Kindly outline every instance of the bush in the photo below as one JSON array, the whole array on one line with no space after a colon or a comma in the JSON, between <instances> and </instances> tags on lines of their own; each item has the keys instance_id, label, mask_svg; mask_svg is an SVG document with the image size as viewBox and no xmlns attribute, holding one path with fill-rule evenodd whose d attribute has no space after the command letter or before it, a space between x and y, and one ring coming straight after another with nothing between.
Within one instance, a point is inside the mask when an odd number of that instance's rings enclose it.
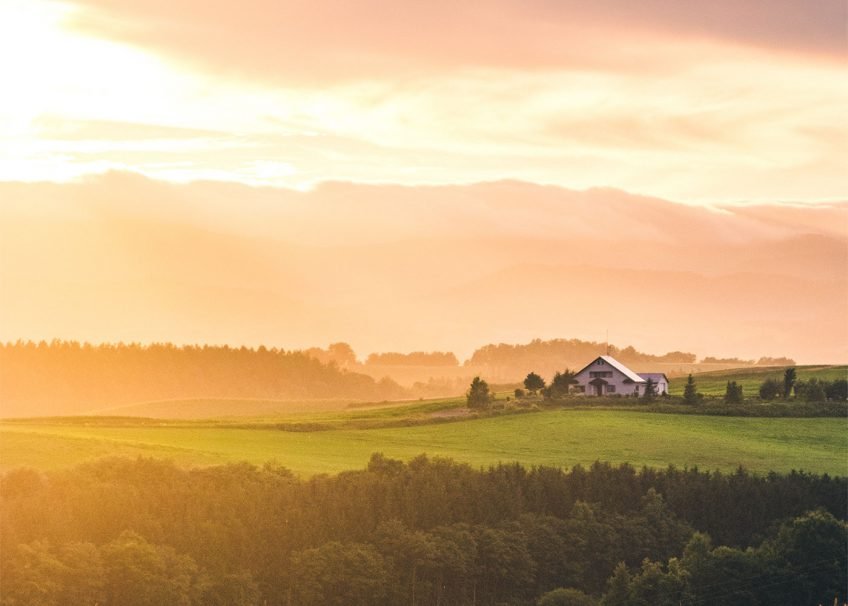
<instances>
[{"instance_id":1,"label":"bush","mask_svg":"<svg viewBox=\"0 0 848 606\"><path fill-rule=\"evenodd\" d=\"M825 387L826 395L828 400L839 401L843 401L848 400L848 380L844 379L839 379L832 382Z\"/></svg>"},{"instance_id":2,"label":"bush","mask_svg":"<svg viewBox=\"0 0 848 606\"><path fill-rule=\"evenodd\" d=\"M782 392L783 387L781 382L775 379L769 378L762 383L759 389L759 396L761 400L770 401L776 399Z\"/></svg>"}]
</instances>

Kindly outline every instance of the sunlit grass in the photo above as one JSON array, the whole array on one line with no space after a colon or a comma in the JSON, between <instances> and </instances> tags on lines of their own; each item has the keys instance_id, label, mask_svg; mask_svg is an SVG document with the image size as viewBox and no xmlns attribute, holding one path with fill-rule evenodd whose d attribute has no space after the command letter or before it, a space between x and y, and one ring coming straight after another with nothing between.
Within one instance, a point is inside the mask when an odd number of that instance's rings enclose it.
<instances>
[{"instance_id":1,"label":"sunlit grass","mask_svg":"<svg viewBox=\"0 0 848 606\"><path fill-rule=\"evenodd\" d=\"M770 378L776 379L782 382L785 368L781 367L749 367L736 369L707 372L693 375L698 391L706 395L724 396L727 381L735 381L742 386L746 397L756 397L760 386L765 379ZM819 380L828 381L848 378L848 366L796 366L797 380L806 381L814 377ZM671 378L669 390L672 395L682 395L687 376Z\"/></svg>"},{"instance_id":2,"label":"sunlit grass","mask_svg":"<svg viewBox=\"0 0 848 606\"><path fill-rule=\"evenodd\" d=\"M755 472L802 470L848 476L848 420L836 418L773 419L716 417L643 413L624 411L556 410L529 414L501 416L450 423L371 429L337 429L309 432L280 430L258 426L251 428L220 427L184 422L171 426L145 425L99 426L82 423L5 423L0 426L0 465L5 469L24 465L45 468L63 467L104 456L152 456L172 459L183 465L204 465L241 461L260 464L272 459L302 475L337 472L363 467L373 451L406 460L423 453L451 458L479 466L505 461L519 461L528 465L568 466L602 460L662 468L670 464L728 471L741 465ZM390 409L385 414L398 414Z\"/></svg>"}]
</instances>

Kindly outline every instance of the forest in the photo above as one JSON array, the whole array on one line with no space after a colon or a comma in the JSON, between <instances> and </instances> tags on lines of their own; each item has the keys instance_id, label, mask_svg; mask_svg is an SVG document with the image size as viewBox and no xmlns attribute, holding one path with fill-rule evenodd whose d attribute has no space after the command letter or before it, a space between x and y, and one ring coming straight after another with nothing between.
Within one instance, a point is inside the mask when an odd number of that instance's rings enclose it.
<instances>
[{"instance_id":1,"label":"forest","mask_svg":"<svg viewBox=\"0 0 848 606\"><path fill-rule=\"evenodd\" d=\"M326 364L302 352L275 349L219 346L177 346L170 344L109 344L93 345L59 340L48 343L23 342L0 344L0 384L2 388L2 414L6 416L76 414L102 407L145 401L197 397L228 398L380 400L403 398L407 392L390 379L376 380L367 375L346 371L335 364Z\"/></svg>"},{"instance_id":2,"label":"forest","mask_svg":"<svg viewBox=\"0 0 848 606\"><path fill-rule=\"evenodd\" d=\"M508 464L479 468L422 455L406 463L374 453L366 469L305 480L272 463L259 467L246 464L187 469L156 459L106 459L60 471L12 470L0 477L0 601L4 606L69 604L134 605L173 604L419 605L460 606L596 604L607 606L828 604L846 599L847 479L802 473L752 475L741 469L729 474L671 467L661 470L603 463L565 469Z\"/></svg>"}]
</instances>

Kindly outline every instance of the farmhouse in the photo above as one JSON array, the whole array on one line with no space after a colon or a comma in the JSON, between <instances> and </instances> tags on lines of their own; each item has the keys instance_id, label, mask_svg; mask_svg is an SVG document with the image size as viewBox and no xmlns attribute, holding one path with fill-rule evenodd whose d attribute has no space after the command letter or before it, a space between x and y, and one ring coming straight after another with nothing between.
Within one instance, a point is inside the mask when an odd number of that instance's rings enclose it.
<instances>
[{"instance_id":1,"label":"farmhouse","mask_svg":"<svg viewBox=\"0 0 848 606\"><path fill-rule=\"evenodd\" d=\"M591 396L615 395L638 396L644 393L645 388L649 379L653 381L657 395L663 395L668 393L668 379L664 373L636 373L610 356L604 355L597 358L581 370L575 376L577 390Z\"/></svg>"}]
</instances>

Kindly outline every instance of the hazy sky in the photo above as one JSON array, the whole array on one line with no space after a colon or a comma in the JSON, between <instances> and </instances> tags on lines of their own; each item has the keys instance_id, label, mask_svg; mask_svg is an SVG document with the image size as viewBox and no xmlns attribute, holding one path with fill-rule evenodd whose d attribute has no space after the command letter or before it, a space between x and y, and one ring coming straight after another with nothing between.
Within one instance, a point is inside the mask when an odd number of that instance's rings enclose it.
<instances>
[{"instance_id":1,"label":"hazy sky","mask_svg":"<svg viewBox=\"0 0 848 606\"><path fill-rule=\"evenodd\" d=\"M112 169L128 170L166 181L220 180L306 189L326 180L412 184L448 184L510 178L575 188L610 186L685 202L829 200L848 198L848 79L846 71L846 2L842 0L639 0L342 1L211 0L0 0L0 79L0 180L63 181Z\"/></svg>"},{"instance_id":2,"label":"hazy sky","mask_svg":"<svg viewBox=\"0 0 848 606\"><path fill-rule=\"evenodd\" d=\"M601 338L609 328L616 342L658 352L687 348L701 355L790 355L813 362L848 360L848 56L844 0L0 0L0 339L34 338L249 343L301 348L346 339L363 355L371 351L441 349L466 354L483 343L561 337Z\"/></svg>"}]
</instances>

